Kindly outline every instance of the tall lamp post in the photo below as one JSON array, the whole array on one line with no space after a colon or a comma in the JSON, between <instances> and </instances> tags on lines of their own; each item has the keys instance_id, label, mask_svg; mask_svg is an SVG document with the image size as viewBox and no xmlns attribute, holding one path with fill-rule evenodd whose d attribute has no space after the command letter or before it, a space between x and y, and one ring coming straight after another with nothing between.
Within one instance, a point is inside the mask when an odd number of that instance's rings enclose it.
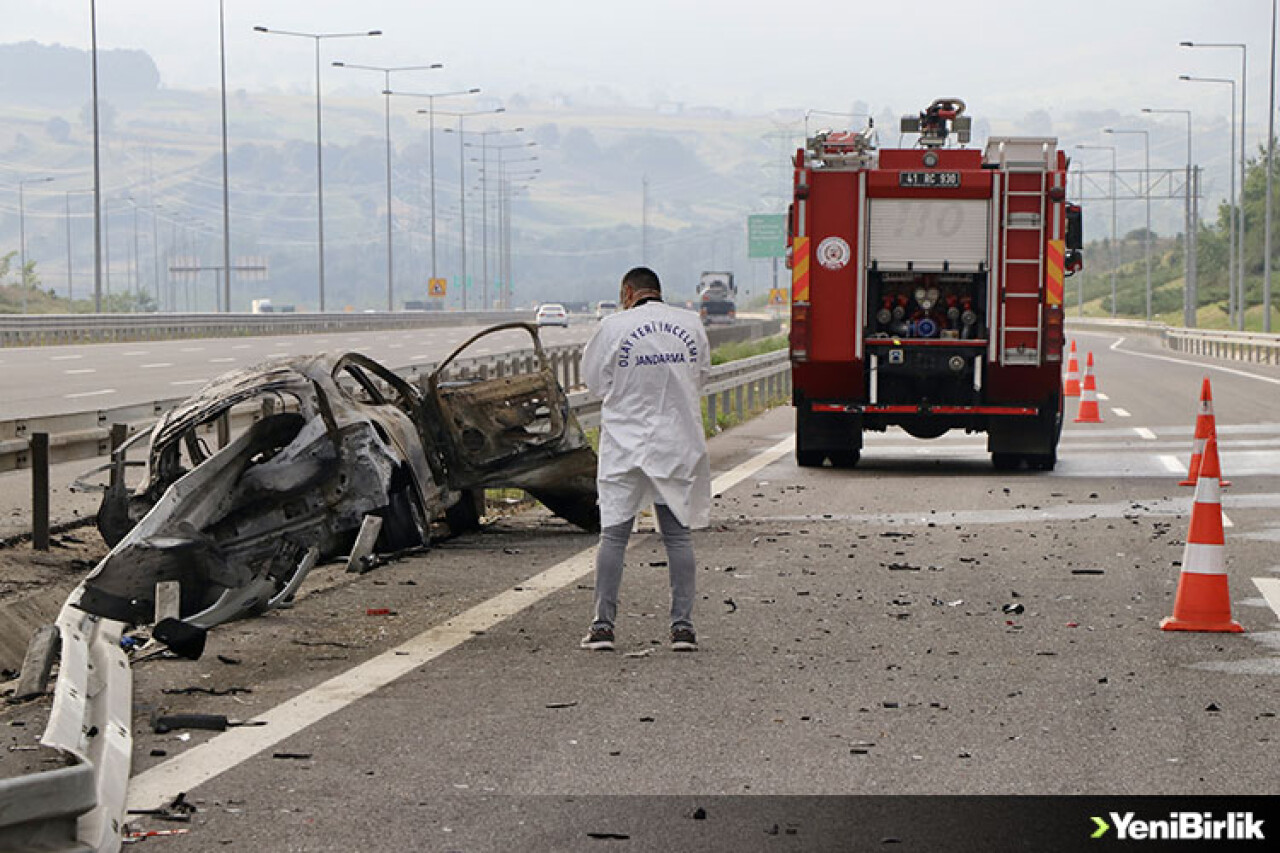
<instances>
[{"instance_id":1,"label":"tall lamp post","mask_svg":"<svg viewBox=\"0 0 1280 853\"><path fill-rule=\"evenodd\" d=\"M27 269L25 239L25 221L24 188L26 184L43 183L54 181L55 177L47 176L46 177L19 179L20 238L20 260L19 281L22 299L22 313L27 314Z\"/></svg>"},{"instance_id":2,"label":"tall lamp post","mask_svg":"<svg viewBox=\"0 0 1280 853\"><path fill-rule=\"evenodd\" d=\"M1112 256L1111 273L1111 315L1114 320L1117 314L1117 295L1116 270L1119 260L1119 256L1117 240L1116 175L1116 145L1100 145L1078 144L1074 147L1078 149L1109 150L1111 156L1111 174L1110 185L1111 207L1111 252Z\"/></svg>"},{"instance_id":3,"label":"tall lamp post","mask_svg":"<svg viewBox=\"0 0 1280 853\"><path fill-rule=\"evenodd\" d=\"M1247 101L1247 46L1242 43L1214 43L1183 41L1180 46L1190 48L1233 48L1241 50L1239 144L1239 206L1235 209L1236 223L1237 284L1238 290L1236 302L1238 330L1244 330L1245 301L1245 213L1244 202L1246 171Z\"/></svg>"},{"instance_id":4,"label":"tall lamp post","mask_svg":"<svg viewBox=\"0 0 1280 853\"><path fill-rule=\"evenodd\" d=\"M429 117L429 162L430 184L429 192L431 216L431 279L438 278L437 256L437 221L435 197L434 138L434 100L440 98L477 94L481 91L477 86L468 89L444 92L420 93L394 92L387 90L388 95L394 95L427 98L429 106L427 110L417 110L421 114L426 113Z\"/></svg>"},{"instance_id":5,"label":"tall lamp post","mask_svg":"<svg viewBox=\"0 0 1280 853\"><path fill-rule=\"evenodd\" d=\"M1237 207L1235 171L1233 163L1236 137L1236 81L1230 78L1202 77L1179 75L1181 81L1227 84L1231 86L1232 135L1228 156L1229 170L1231 174L1230 188L1229 247L1233 247L1236 235L1235 218L1235 211ZM1229 297L1229 320L1234 322L1239 304L1235 282L1237 265L1234 251L1229 251L1228 285Z\"/></svg>"},{"instance_id":6,"label":"tall lamp post","mask_svg":"<svg viewBox=\"0 0 1280 853\"><path fill-rule=\"evenodd\" d=\"M462 292L462 310L467 310L467 293L468 287L467 278L466 213L465 198L466 194L465 139L464 119L472 116L505 112L505 107L498 107L494 109L463 112L449 112L441 111L441 114L453 116L458 119L458 129L445 128L443 132L457 134L459 138L460 181L459 185L460 197L460 270L461 268L460 285Z\"/></svg>"},{"instance_id":7,"label":"tall lamp post","mask_svg":"<svg viewBox=\"0 0 1280 853\"><path fill-rule=\"evenodd\" d=\"M1104 128L1102 133L1109 134L1142 134L1144 142L1144 190L1145 212L1144 255L1145 273L1145 318L1148 323L1152 320L1151 245L1150 194L1149 130L1135 130Z\"/></svg>"},{"instance_id":8,"label":"tall lamp post","mask_svg":"<svg viewBox=\"0 0 1280 853\"><path fill-rule=\"evenodd\" d=\"M336 61L332 63L334 67L381 72L384 76L384 85L383 90L385 105L386 189L387 224L387 312L394 311L393 271L392 145L391 140L390 97L390 76L394 72L433 70L443 68L441 63L426 65L390 67L372 66Z\"/></svg>"},{"instance_id":9,"label":"tall lamp post","mask_svg":"<svg viewBox=\"0 0 1280 853\"><path fill-rule=\"evenodd\" d=\"M318 227L318 287L319 311L323 313L325 309L324 227L323 200L322 140L322 110L320 44L325 39L364 37L381 36L382 30L373 30L362 32L336 33L309 33L272 29L256 25L253 30L261 33L313 39L315 52L316 95L316 128Z\"/></svg>"},{"instance_id":10,"label":"tall lamp post","mask_svg":"<svg viewBox=\"0 0 1280 853\"><path fill-rule=\"evenodd\" d=\"M1185 209L1184 272L1186 281L1184 291L1184 327L1194 328L1196 324L1196 313L1198 298L1196 278L1197 254L1196 239L1198 227L1198 219L1194 207L1192 159L1192 115L1189 109L1142 108L1142 112L1148 114L1179 114L1185 116L1187 125L1187 145L1185 187Z\"/></svg>"},{"instance_id":11,"label":"tall lamp post","mask_svg":"<svg viewBox=\"0 0 1280 853\"><path fill-rule=\"evenodd\" d=\"M488 137L492 135L507 133L520 133L524 131L523 126L510 129L495 129L476 133L481 139L481 157L479 161L481 165L482 259L482 297L481 310L487 310L488 306L488 199L488 172L487 155L489 147L487 143ZM471 143L464 143L464 147L476 147Z\"/></svg>"},{"instance_id":12,"label":"tall lamp post","mask_svg":"<svg viewBox=\"0 0 1280 853\"><path fill-rule=\"evenodd\" d=\"M97 48L96 29L96 0L90 0L91 24L91 70L93 145L94 241L94 313L102 313L103 268L103 231L101 193L100 146Z\"/></svg>"},{"instance_id":13,"label":"tall lamp post","mask_svg":"<svg viewBox=\"0 0 1280 853\"><path fill-rule=\"evenodd\" d=\"M231 265L229 211L229 180L227 114L225 29L224 0L219 0L219 27L221 106L221 138L223 223L223 272L222 307L224 312L230 312L230 291ZM157 298L157 307L159 304L159 287L158 279L156 284Z\"/></svg>"}]
</instances>

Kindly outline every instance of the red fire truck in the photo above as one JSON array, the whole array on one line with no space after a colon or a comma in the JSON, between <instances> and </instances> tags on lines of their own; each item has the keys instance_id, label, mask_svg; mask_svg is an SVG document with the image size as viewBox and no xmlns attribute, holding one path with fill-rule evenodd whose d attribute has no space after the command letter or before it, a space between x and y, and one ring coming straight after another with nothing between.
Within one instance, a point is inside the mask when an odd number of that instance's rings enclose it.
<instances>
[{"instance_id":1,"label":"red fire truck","mask_svg":"<svg viewBox=\"0 0 1280 853\"><path fill-rule=\"evenodd\" d=\"M1052 470L1062 425L1063 279L1082 267L1080 209L1066 201L1067 158L1052 137L991 137L984 151L966 148L972 123L960 98L944 98L902 121L902 134L918 134L916 147L876 150L874 131L816 133L794 157L794 198L788 215L788 262L793 274L790 348L796 416L796 459L801 466L853 466L860 458L863 432L898 426L916 438L936 438L953 429L986 433L994 467Z\"/></svg>"}]
</instances>

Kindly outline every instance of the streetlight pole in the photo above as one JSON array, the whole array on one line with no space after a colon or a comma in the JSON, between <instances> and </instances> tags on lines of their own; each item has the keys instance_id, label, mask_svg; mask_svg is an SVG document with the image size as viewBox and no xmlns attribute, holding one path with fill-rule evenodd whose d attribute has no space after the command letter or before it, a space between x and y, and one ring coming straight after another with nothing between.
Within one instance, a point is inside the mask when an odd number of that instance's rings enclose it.
<instances>
[{"instance_id":1,"label":"streetlight pole","mask_svg":"<svg viewBox=\"0 0 1280 853\"><path fill-rule=\"evenodd\" d=\"M431 277L434 281L438 276L437 259L437 219L435 197L434 138L434 102L436 98L450 97L477 94L481 91L477 86L464 90L430 93L412 93L387 91L388 96L393 94L403 96L427 98L429 106L427 110L417 110L419 114L426 113L429 117L429 154L431 230Z\"/></svg>"},{"instance_id":2,"label":"streetlight pole","mask_svg":"<svg viewBox=\"0 0 1280 853\"><path fill-rule=\"evenodd\" d=\"M90 0L91 22L91 57L92 99L94 199L94 293L95 313L102 313L103 264L103 231L101 199L100 144L97 47L96 30L96 0Z\"/></svg>"},{"instance_id":3,"label":"streetlight pole","mask_svg":"<svg viewBox=\"0 0 1280 853\"><path fill-rule=\"evenodd\" d=\"M393 226L392 161L390 102L390 77L393 72L432 70L443 68L441 62L428 65L389 67L362 65L337 61L331 63L334 67L381 72L384 76L385 121L387 234L387 312L394 311L393 268Z\"/></svg>"},{"instance_id":4,"label":"streetlight pole","mask_svg":"<svg viewBox=\"0 0 1280 853\"><path fill-rule=\"evenodd\" d=\"M489 284L488 265L488 170L487 157L488 147L487 140L490 135L505 133L519 133L524 131L523 126L511 129L496 129L477 133L481 138L481 192L482 232L482 295L481 310L488 310L488 288ZM467 143L466 147L475 147Z\"/></svg>"},{"instance_id":5,"label":"streetlight pole","mask_svg":"<svg viewBox=\"0 0 1280 853\"><path fill-rule=\"evenodd\" d=\"M1268 120L1268 134L1266 180L1264 257L1263 300L1262 298L1263 322L1262 329L1264 333L1271 333L1271 270L1272 266L1271 253L1272 237L1271 233L1272 221L1273 194L1272 190L1274 165L1274 118L1276 106L1275 99L1277 6L1276 0L1272 0L1272 17L1271 24Z\"/></svg>"},{"instance_id":6,"label":"streetlight pole","mask_svg":"<svg viewBox=\"0 0 1280 853\"><path fill-rule=\"evenodd\" d=\"M1234 247L1236 234L1234 213L1237 206L1235 172L1233 161L1236 138L1236 81L1230 78L1200 77L1180 75L1179 79L1184 81L1229 84L1231 88L1232 131L1230 147L1228 151L1231 177L1230 188L1229 247ZM1235 252L1229 250L1228 287L1229 321L1234 322L1238 305L1235 286L1236 266Z\"/></svg>"},{"instance_id":7,"label":"streetlight pole","mask_svg":"<svg viewBox=\"0 0 1280 853\"><path fill-rule=\"evenodd\" d=\"M1239 145L1239 206L1235 209L1236 223L1237 284L1238 290L1236 302L1237 316L1237 329L1243 331L1246 307L1245 218L1245 208L1244 203L1246 172L1247 98L1247 46L1242 43L1211 43L1184 41L1179 45L1190 48L1237 48L1241 51Z\"/></svg>"},{"instance_id":8,"label":"streetlight pole","mask_svg":"<svg viewBox=\"0 0 1280 853\"><path fill-rule=\"evenodd\" d=\"M465 199L466 195L465 138L464 121L465 117L487 114L505 113L505 107L498 107L494 109L464 112L449 112L441 111L441 114L455 116L458 120L457 134L459 138L460 188L460 228L461 244L460 256L462 300L462 310L467 310L467 293L468 287L467 278L466 213ZM449 133L456 131L445 127L444 132Z\"/></svg>"},{"instance_id":9,"label":"streetlight pole","mask_svg":"<svg viewBox=\"0 0 1280 853\"><path fill-rule=\"evenodd\" d=\"M230 287L231 267L230 256L228 143L227 120L226 65L224 0L219 0L220 71L221 91L221 138L223 217L223 310L230 313ZM159 302L158 285L157 281L157 306Z\"/></svg>"},{"instance_id":10,"label":"streetlight pole","mask_svg":"<svg viewBox=\"0 0 1280 853\"><path fill-rule=\"evenodd\" d=\"M22 313L27 314L27 269L25 239L25 221L24 188L26 184L45 183L53 181L53 177L19 179L20 234L20 261L19 280L22 302Z\"/></svg>"},{"instance_id":11,"label":"streetlight pole","mask_svg":"<svg viewBox=\"0 0 1280 853\"><path fill-rule=\"evenodd\" d=\"M1187 128L1187 150L1185 184L1185 206L1184 273L1185 277L1184 298L1184 327L1194 328L1196 323L1196 311L1198 299L1196 279L1197 254L1196 247L1196 232L1198 228L1198 218L1195 214L1193 206L1192 137L1192 116L1190 110L1180 109L1142 108L1142 112L1148 114L1180 114L1186 116Z\"/></svg>"},{"instance_id":12,"label":"streetlight pole","mask_svg":"<svg viewBox=\"0 0 1280 853\"><path fill-rule=\"evenodd\" d=\"M382 30L372 30L364 32L336 33L309 33L271 29L261 26L255 26L254 31L266 34L270 34L309 38L314 41L316 86L316 128L318 227L318 286L319 310L322 314L325 310L324 226L323 201L321 79L320 44L323 39L381 36Z\"/></svg>"},{"instance_id":13,"label":"streetlight pole","mask_svg":"<svg viewBox=\"0 0 1280 853\"><path fill-rule=\"evenodd\" d=\"M1110 185L1111 205L1111 253L1112 257L1111 272L1111 315L1114 320L1117 314L1117 295L1116 270L1119 260L1117 237L1116 180L1116 146L1079 144L1075 148L1083 149L1106 150L1110 151L1112 164Z\"/></svg>"},{"instance_id":14,"label":"streetlight pole","mask_svg":"<svg viewBox=\"0 0 1280 853\"><path fill-rule=\"evenodd\" d=\"M1109 134L1142 134L1144 141L1144 190L1145 212L1144 255L1145 273L1145 318L1148 323L1152 320L1151 245L1150 194L1149 130L1132 130L1104 128L1102 133Z\"/></svg>"}]
</instances>

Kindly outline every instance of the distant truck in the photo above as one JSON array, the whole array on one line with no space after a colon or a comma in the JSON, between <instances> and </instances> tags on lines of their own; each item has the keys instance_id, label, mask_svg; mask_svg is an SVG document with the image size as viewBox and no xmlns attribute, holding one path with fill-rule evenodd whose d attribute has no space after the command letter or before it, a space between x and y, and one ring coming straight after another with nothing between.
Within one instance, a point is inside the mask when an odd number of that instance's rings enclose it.
<instances>
[{"instance_id":1,"label":"distant truck","mask_svg":"<svg viewBox=\"0 0 1280 853\"><path fill-rule=\"evenodd\" d=\"M251 311L253 314L274 313L275 310L271 300L266 298L262 298L252 300L251 305Z\"/></svg>"},{"instance_id":2,"label":"distant truck","mask_svg":"<svg viewBox=\"0 0 1280 853\"><path fill-rule=\"evenodd\" d=\"M709 271L701 274L697 289L699 312L704 325L723 324L732 324L736 318L736 303L737 289L732 271Z\"/></svg>"}]
</instances>

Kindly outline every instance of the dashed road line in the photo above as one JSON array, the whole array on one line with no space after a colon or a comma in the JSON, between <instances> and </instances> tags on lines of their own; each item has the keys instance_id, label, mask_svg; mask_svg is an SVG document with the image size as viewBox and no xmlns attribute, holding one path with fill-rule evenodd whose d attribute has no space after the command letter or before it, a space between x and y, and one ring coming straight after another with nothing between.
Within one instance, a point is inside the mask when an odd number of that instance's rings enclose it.
<instances>
[{"instance_id":1,"label":"dashed road line","mask_svg":"<svg viewBox=\"0 0 1280 853\"><path fill-rule=\"evenodd\" d=\"M1280 619L1280 578L1264 578L1256 577L1252 579L1254 583L1258 588L1266 602Z\"/></svg>"},{"instance_id":2,"label":"dashed road line","mask_svg":"<svg viewBox=\"0 0 1280 853\"><path fill-rule=\"evenodd\" d=\"M125 356L140 356L149 354L149 351L130 351L122 354Z\"/></svg>"},{"instance_id":3,"label":"dashed road line","mask_svg":"<svg viewBox=\"0 0 1280 853\"><path fill-rule=\"evenodd\" d=\"M1175 474L1186 474L1185 468L1179 459L1171 455L1162 454L1157 457L1168 471Z\"/></svg>"},{"instance_id":4,"label":"dashed road line","mask_svg":"<svg viewBox=\"0 0 1280 853\"><path fill-rule=\"evenodd\" d=\"M236 361L236 357L220 357L210 359L210 363L227 363Z\"/></svg>"},{"instance_id":5,"label":"dashed road line","mask_svg":"<svg viewBox=\"0 0 1280 853\"><path fill-rule=\"evenodd\" d=\"M64 399L74 399L112 394L116 393L116 389L109 388L92 391L75 393L64 395Z\"/></svg>"},{"instance_id":6,"label":"dashed road line","mask_svg":"<svg viewBox=\"0 0 1280 853\"><path fill-rule=\"evenodd\" d=\"M98 372L95 368L82 368L78 369L70 369L64 371L64 375L73 375L90 374Z\"/></svg>"},{"instance_id":7,"label":"dashed road line","mask_svg":"<svg viewBox=\"0 0 1280 853\"><path fill-rule=\"evenodd\" d=\"M84 354L74 354L70 355L59 355L51 356L49 360L54 361L77 360L84 358Z\"/></svg>"},{"instance_id":8,"label":"dashed road line","mask_svg":"<svg viewBox=\"0 0 1280 853\"><path fill-rule=\"evenodd\" d=\"M1099 401L1109 401L1109 396L1104 393L1099 392L1095 395Z\"/></svg>"},{"instance_id":9,"label":"dashed road line","mask_svg":"<svg viewBox=\"0 0 1280 853\"><path fill-rule=\"evenodd\" d=\"M208 381L204 379L192 379L188 380L172 381L168 384L176 386L186 386L198 384L204 384Z\"/></svg>"},{"instance_id":10,"label":"dashed road line","mask_svg":"<svg viewBox=\"0 0 1280 853\"><path fill-rule=\"evenodd\" d=\"M139 365L140 368L145 369L149 369L169 367L173 366L173 363L165 362L159 363L151 363Z\"/></svg>"},{"instance_id":11,"label":"dashed road line","mask_svg":"<svg viewBox=\"0 0 1280 853\"><path fill-rule=\"evenodd\" d=\"M1112 407L1112 411L1117 417L1126 418L1131 417L1131 413L1124 409L1116 407Z\"/></svg>"},{"instance_id":12,"label":"dashed road line","mask_svg":"<svg viewBox=\"0 0 1280 853\"><path fill-rule=\"evenodd\" d=\"M1143 439L1152 441L1157 440L1157 436L1151 429L1144 427L1135 427L1134 430L1137 435Z\"/></svg>"}]
</instances>

